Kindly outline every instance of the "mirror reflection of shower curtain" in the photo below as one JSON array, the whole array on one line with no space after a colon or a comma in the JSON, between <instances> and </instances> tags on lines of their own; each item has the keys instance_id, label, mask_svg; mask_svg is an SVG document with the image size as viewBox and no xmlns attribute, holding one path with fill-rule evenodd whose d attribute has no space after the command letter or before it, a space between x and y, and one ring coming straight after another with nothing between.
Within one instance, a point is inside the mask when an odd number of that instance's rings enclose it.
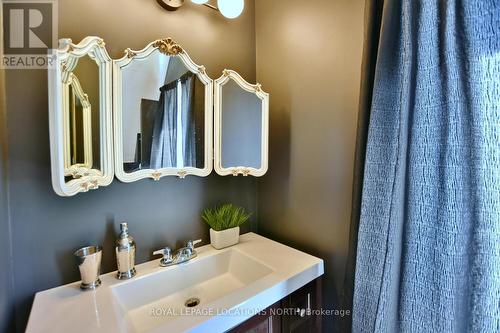
<instances>
[{"instance_id":1,"label":"mirror reflection of shower curtain","mask_svg":"<svg viewBox=\"0 0 500 333\"><path fill-rule=\"evenodd\" d=\"M155 118L154 123L152 143L150 163L150 168L155 169L172 167L176 167L177 163L177 110L178 106L177 99L177 82L173 82L163 86L160 90L161 93L160 98L159 109Z\"/></svg>"},{"instance_id":2,"label":"mirror reflection of shower curtain","mask_svg":"<svg viewBox=\"0 0 500 333\"><path fill-rule=\"evenodd\" d=\"M196 133L194 109L194 99L195 77L193 73L188 73L181 78L181 108L182 130L184 166L193 167L197 167L196 158Z\"/></svg>"},{"instance_id":3,"label":"mirror reflection of shower curtain","mask_svg":"<svg viewBox=\"0 0 500 333\"><path fill-rule=\"evenodd\" d=\"M195 77L193 73L189 72L180 77L179 79L169 83L160 88L161 95L160 96L159 107L154 120L150 164L150 168L155 169L164 168L187 167L196 167L196 133L194 109L194 99Z\"/></svg>"}]
</instances>

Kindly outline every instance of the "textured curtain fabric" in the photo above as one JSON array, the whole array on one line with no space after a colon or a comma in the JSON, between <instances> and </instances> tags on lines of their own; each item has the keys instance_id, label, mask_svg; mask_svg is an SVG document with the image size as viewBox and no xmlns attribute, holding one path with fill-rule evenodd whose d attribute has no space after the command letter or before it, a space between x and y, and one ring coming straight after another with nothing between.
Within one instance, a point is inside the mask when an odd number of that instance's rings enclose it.
<instances>
[{"instance_id":1,"label":"textured curtain fabric","mask_svg":"<svg viewBox=\"0 0 500 333\"><path fill-rule=\"evenodd\" d=\"M359 225L353 306L352 332L500 332L500 1L435 1L386 0L384 4L368 131Z\"/></svg>"},{"instance_id":2,"label":"textured curtain fabric","mask_svg":"<svg viewBox=\"0 0 500 333\"><path fill-rule=\"evenodd\" d=\"M194 107L194 94L195 76L190 72L181 79L182 94L181 113L183 137L183 148L184 166L195 167L197 166L196 159L196 133Z\"/></svg>"},{"instance_id":3,"label":"textured curtain fabric","mask_svg":"<svg viewBox=\"0 0 500 333\"><path fill-rule=\"evenodd\" d=\"M160 88L161 95L160 93L159 109L155 117L153 128L152 148L151 149L150 168L154 169L176 167L177 161L177 110L178 106L177 95L177 82L175 81Z\"/></svg>"}]
</instances>

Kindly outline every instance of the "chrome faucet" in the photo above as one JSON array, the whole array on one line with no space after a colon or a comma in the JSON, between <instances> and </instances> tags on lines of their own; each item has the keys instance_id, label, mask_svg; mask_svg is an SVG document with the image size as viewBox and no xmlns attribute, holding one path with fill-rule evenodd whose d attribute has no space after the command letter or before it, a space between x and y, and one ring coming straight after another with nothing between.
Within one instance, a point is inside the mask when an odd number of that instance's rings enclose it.
<instances>
[{"instance_id":1,"label":"chrome faucet","mask_svg":"<svg viewBox=\"0 0 500 333\"><path fill-rule=\"evenodd\" d=\"M179 249L172 255L172 250L168 247L158 250L153 252L153 255L164 255L160 261L160 266L165 267L178 264L189 261L197 256L197 251L194 249L195 245L201 242L201 239L197 239L199 240L191 241L191 240L187 242L186 246Z\"/></svg>"}]
</instances>

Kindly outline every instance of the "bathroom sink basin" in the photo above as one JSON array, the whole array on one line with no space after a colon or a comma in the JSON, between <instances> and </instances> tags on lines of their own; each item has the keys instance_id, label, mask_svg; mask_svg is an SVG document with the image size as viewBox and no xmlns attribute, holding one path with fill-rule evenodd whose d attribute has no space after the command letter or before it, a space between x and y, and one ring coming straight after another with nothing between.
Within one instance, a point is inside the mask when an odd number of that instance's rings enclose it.
<instances>
[{"instance_id":1,"label":"bathroom sink basin","mask_svg":"<svg viewBox=\"0 0 500 333\"><path fill-rule=\"evenodd\" d=\"M187 332L194 333L225 332L247 320L323 274L324 270L322 260L256 234L248 233L241 236L238 244L222 250L216 250L211 245L199 246L197 257L185 263L162 268L158 259L137 265L137 275L129 280L117 280L116 271L101 275L102 285L93 291L80 291L80 281L37 293L35 297L26 331L28 333L96 333L122 332L126 333Z\"/></svg>"},{"instance_id":2,"label":"bathroom sink basin","mask_svg":"<svg viewBox=\"0 0 500 333\"><path fill-rule=\"evenodd\" d=\"M128 329L136 332L149 331L157 327L161 327L167 322L189 316L208 316L216 313L217 309L213 307L213 302L251 284L272 272L272 269L235 249L229 249L211 256L198 258L177 266L169 267L160 272L123 283L112 287L112 293L119 307L118 311L124 316Z\"/></svg>"}]
</instances>

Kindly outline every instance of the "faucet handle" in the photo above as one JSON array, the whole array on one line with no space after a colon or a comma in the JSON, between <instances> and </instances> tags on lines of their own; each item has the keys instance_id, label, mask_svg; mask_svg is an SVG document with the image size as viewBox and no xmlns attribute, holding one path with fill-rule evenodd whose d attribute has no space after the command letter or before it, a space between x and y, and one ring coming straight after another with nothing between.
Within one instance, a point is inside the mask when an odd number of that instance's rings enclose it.
<instances>
[{"instance_id":1,"label":"faucet handle","mask_svg":"<svg viewBox=\"0 0 500 333\"><path fill-rule=\"evenodd\" d=\"M186 247L190 248L192 250L194 249L195 245L201 242L203 240L199 239L197 240L192 241L190 240L188 241Z\"/></svg>"},{"instance_id":2,"label":"faucet handle","mask_svg":"<svg viewBox=\"0 0 500 333\"><path fill-rule=\"evenodd\" d=\"M168 256L166 257L171 256L171 250L169 247L165 247L161 249L153 252L153 255L161 255L166 256Z\"/></svg>"},{"instance_id":3,"label":"faucet handle","mask_svg":"<svg viewBox=\"0 0 500 333\"><path fill-rule=\"evenodd\" d=\"M171 248L167 247L164 247L164 248L153 252L153 255L163 255L163 257L160 261L160 265L163 266L173 261Z\"/></svg>"}]
</instances>

